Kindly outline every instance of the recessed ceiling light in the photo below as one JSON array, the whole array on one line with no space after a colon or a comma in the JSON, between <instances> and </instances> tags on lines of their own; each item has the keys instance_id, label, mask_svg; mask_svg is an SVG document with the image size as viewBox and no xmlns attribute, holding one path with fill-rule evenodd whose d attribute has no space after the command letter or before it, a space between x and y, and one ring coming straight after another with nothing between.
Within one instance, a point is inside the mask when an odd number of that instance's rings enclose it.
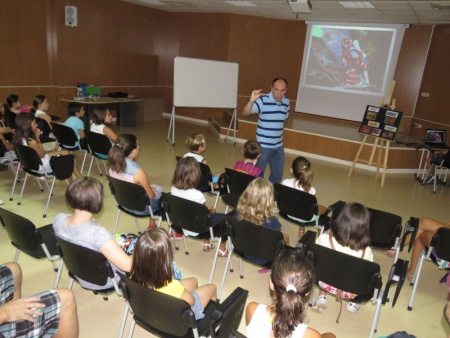
<instances>
[{"instance_id":1,"label":"recessed ceiling light","mask_svg":"<svg viewBox=\"0 0 450 338\"><path fill-rule=\"evenodd\" d=\"M374 7L370 2L366 1L339 1L339 2L343 7L348 8L364 9L365 8L374 8Z\"/></svg>"},{"instance_id":2,"label":"recessed ceiling light","mask_svg":"<svg viewBox=\"0 0 450 338\"><path fill-rule=\"evenodd\" d=\"M248 1L242 0L236 0L234 1L224 1L227 3L234 6L243 7L256 7L256 5Z\"/></svg>"}]
</instances>

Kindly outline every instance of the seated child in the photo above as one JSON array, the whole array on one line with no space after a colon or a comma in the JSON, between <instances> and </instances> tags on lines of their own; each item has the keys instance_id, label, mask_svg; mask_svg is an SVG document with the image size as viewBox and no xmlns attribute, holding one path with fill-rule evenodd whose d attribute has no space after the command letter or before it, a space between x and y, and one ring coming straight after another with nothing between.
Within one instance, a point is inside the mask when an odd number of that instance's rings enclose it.
<instances>
[{"instance_id":1,"label":"seated child","mask_svg":"<svg viewBox=\"0 0 450 338\"><path fill-rule=\"evenodd\" d=\"M244 144L243 149L244 160L237 161L234 166L234 170L241 172L243 172L256 177L263 177L263 170L256 166L257 161L261 156L262 149L260 143L255 140L249 140Z\"/></svg>"},{"instance_id":2,"label":"seated child","mask_svg":"<svg viewBox=\"0 0 450 338\"><path fill-rule=\"evenodd\" d=\"M69 127L72 128L77 136L79 144L82 149L88 149L87 146L86 135L85 133L83 119L85 112L84 108L82 104L77 102L71 102L68 106L68 113L69 117L64 124ZM74 148L78 147L77 143Z\"/></svg>"},{"instance_id":3,"label":"seated child","mask_svg":"<svg viewBox=\"0 0 450 338\"><path fill-rule=\"evenodd\" d=\"M191 307L197 320L204 318L204 309L211 300L216 300L217 292L217 287L213 284L207 284L199 287L197 279L194 277L186 278L179 281L174 278L173 273L173 261L174 263L173 251L168 233L163 228L156 228L145 232L141 235L136 243L134 250L131 272L131 279L143 285L166 294L185 300Z\"/></svg>"}]
</instances>

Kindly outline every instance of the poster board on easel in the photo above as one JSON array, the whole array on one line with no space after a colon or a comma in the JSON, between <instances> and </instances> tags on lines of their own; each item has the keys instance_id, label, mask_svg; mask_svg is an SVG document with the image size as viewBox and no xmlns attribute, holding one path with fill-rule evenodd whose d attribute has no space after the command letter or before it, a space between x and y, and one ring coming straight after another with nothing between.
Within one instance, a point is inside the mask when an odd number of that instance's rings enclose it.
<instances>
[{"instance_id":1,"label":"poster board on easel","mask_svg":"<svg viewBox=\"0 0 450 338\"><path fill-rule=\"evenodd\" d=\"M385 177L389 152L390 143L394 140L399 128L403 112L392 109L388 106L379 107L371 105L367 105L359 130L360 133L365 134L354 160L348 175L351 176L357 162L363 163L370 166L374 164L377 166L376 171L376 179L378 178L380 166L383 165L383 169L381 183L382 188L384 185ZM369 137L373 137L374 141L372 145L372 150L369 160L365 160L360 158L361 153ZM381 141L379 146L378 161L373 163L373 159L378 146L379 141ZM384 150L384 159L383 163L380 161Z\"/></svg>"}]
</instances>

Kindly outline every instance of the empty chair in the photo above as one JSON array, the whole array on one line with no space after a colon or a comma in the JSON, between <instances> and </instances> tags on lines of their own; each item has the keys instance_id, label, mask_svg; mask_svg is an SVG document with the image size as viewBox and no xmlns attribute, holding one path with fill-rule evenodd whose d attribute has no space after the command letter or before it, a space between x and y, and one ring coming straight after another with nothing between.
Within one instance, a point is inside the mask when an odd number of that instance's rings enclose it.
<instances>
[{"instance_id":1,"label":"empty chair","mask_svg":"<svg viewBox=\"0 0 450 338\"><path fill-rule=\"evenodd\" d=\"M18 203L20 206L23 194L27 181L29 175L35 177L41 191L43 191L39 178L43 178L43 180L49 190L49 193L44 211L43 217L46 217L55 182L57 180L66 180L72 177L72 175L74 168L74 155L71 154L67 155L62 155L52 156L50 159L50 164L52 168L52 172L48 173L42 170L42 163L41 159L35 150L30 147L16 143L14 143L14 149L24 172L26 173L23 179L22 187ZM19 170L17 170L12 192L11 193L10 200L12 200L15 185L18 179ZM47 179L51 179L51 186L48 185ZM43 171L43 175L38 173L39 170Z\"/></svg>"},{"instance_id":2,"label":"empty chair","mask_svg":"<svg viewBox=\"0 0 450 338\"><path fill-rule=\"evenodd\" d=\"M135 326L137 324L149 332L161 337L205 337L210 335L214 337L215 330L219 328L218 337L227 337L225 331L239 323L242 315L248 291L238 288L221 304L213 301L210 301L205 309L205 318L196 321L190 305L185 301L179 298L168 295L144 286L130 279L121 274L121 286L124 297L127 302L119 336L122 337L124 328L129 310L133 312L133 317L128 337L132 338ZM225 327L221 328L221 322L225 323ZM224 335L219 334L223 329Z\"/></svg>"},{"instance_id":3,"label":"empty chair","mask_svg":"<svg viewBox=\"0 0 450 338\"><path fill-rule=\"evenodd\" d=\"M102 175L102 173L99 165L98 160L102 160L104 167L106 176L107 172L107 168L105 162L110 149L112 145L110 139L105 135L99 133L93 132L87 132L87 137L88 145L90 152L92 156L88 171L87 176L89 176L91 171L94 159L96 160L100 175Z\"/></svg>"},{"instance_id":4,"label":"empty chair","mask_svg":"<svg viewBox=\"0 0 450 338\"><path fill-rule=\"evenodd\" d=\"M234 169L225 168L225 174L221 175L222 182L219 183L225 186L224 189L226 191L222 196L222 201L226 204L226 208L225 213L229 212L228 211L228 207L236 208L239 198L245 190L250 182L257 178L253 176L245 173L244 173L233 170ZM218 194L216 200L214 208L216 207L219 195Z\"/></svg>"},{"instance_id":5,"label":"empty chair","mask_svg":"<svg viewBox=\"0 0 450 338\"><path fill-rule=\"evenodd\" d=\"M427 250L423 250L421 254L420 258L412 279L411 285L414 285L410 300L408 307L408 310L411 311L413 304L415 295L417 291L419 281L424 261L429 260L433 252L435 252L435 256L444 261L450 262L450 229L443 227L437 230L436 234L432 238L430 246Z\"/></svg>"},{"instance_id":6,"label":"empty chair","mask_svg":"<svg viewBox=\"0 0 450 338\"><path fill-rule=\"evenodd\" d=\"M86 282L100 286L97 288L89 289L96 294L98 293L103 294L103 300L108 300L107 295L114 292L116 292L120 297L122 294L115 279L115 276L111 265L102 253L70 242L55 235L60 254L69 273L70 279L68 288L72 289L74 280L80 283L79 278Z\"/></svg>"},{"instance_id":7,"label":"empty chair","mask_svg":"<svg viewBox=\"0 0 450 338\"><path fill-rule=\"evenodd\" d=\"M209 210L205 205L167 193L162 193L162 209L171 230L183 235L183 240L186 254L189 254L185 234L182 230L186 230L189 232L199 234L198 236L191 235L195 238L214 238L213 228L211 226L211 219ZM175 238L175 249L179 249L177 244L176 235Z\"/></svg>"},{"instance_id":8,"label":"empty chair","mask_svg":"<svg viewBox=\"0 0 450 338\"><path fill-rule=\"evenodd\" d=\"M86 159L87 151L81 148L78 138L76 134L73 129L69 127L59 123L51 122L53 133L58 143L60 149L65 149L72 152L74 151L78 151L82 152L83 156L82 164L79 172L83 172L84 165Z\"/></svg>"},{"instance_id":9,"label":"empty chair","mask_svg":"<svg viewBox=\"0 0 450 338\"><path fill-rule=\"evenodd\" d=\"M283 233L260 225L256 225L245 220L239 220L231 215L227 215L227 222L223 227L224 233L228 238L229 252L219 288L218 293L218 299L220 299L228 269L233 253L239 256L240 278L243 278L243 271L242 258L260 266L266 266L271 264L279 253L285 246ZM217 247L209 279L209 283L211 283L215 269L218 255L218 249ZM233 272L232 267L229 271Z\"/></svg>"},{"instance_id":10,"label":"empty chair","mask_svg":"<svg viewBox=\"0 0 450 338\"><path fill-rule=\"evenodd\" d=\"M113 234L116 233L121 212L124 212L134 217L136 228L139 234L141 233L137 218L150 217L158 221L158 226L159 228L162 218L158 215L154 214L150 206L150 200L144 188L137 184L117 179L108 175L107 176L111 192L115 199L118 211L114 227ZM133 210L140 212L144 212L148 209L149 214L145 215L133 212Z\"/></svg>"},{"instance_id":11,"label":"empty chair","mask_svg":"<svg viewBox=\"0 0 450 338\"><path fill-rule=\"evenodd\" d=\"M13 246L17 248L16 253L13 261L17 263L20 252L24 252L34 258L39 259L47 258L51 263L55 272L57 272L53 288L57 288L62 270L63 262L59 255L59 253L53 231L52 224L47 225L43 227L37 228L35 226L31 221L26 218L4 209L0 207L0 220L10 239ZM59 266L57 267L55 263L59 259Z\"/></svg>"},{"instance_id":12,"label":"empty chair","mask_svg":"<svg viewBox=\"0 0 450 338\"><path fill-rule=\"evenodd\" d=\"M286 231L286 221L288 221L301 226L314 226L319 227L319 212L317 200L315 196L309 193L277 183L274 186L276 193L277 206L279 210L279 214L285 221L285 233ZM292 218L304 220L306 222L301 222ZM323 230L323 226L320 227L321 233Z\"/></svg>"}]
</instances>

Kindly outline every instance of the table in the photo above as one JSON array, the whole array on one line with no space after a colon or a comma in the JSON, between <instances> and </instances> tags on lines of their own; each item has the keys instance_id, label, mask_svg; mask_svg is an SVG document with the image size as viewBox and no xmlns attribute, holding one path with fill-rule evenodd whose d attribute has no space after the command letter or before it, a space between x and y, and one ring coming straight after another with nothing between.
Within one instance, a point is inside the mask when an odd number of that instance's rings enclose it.
<instances>
[{"instance_id":1,"label":"table","mask_svg":"<svg viewBox=\"0 0 450 338\"><path fill-rule=\"evenodd\" d=\"M123 126L130 126L135 127L137 123L136 122L137 108L138 102L142 101L142 98L116 98L104 97L96 101L88 99L81 100L64 96L59 96L58 99L60 101L69 103L73 102L77 102L83 104L86 108L86 112L83 119L86 131L90 130L90 116L95 106L103 106L110 110L114 110L117 111L117 124Z\"/></svg>"}]
</instances>

